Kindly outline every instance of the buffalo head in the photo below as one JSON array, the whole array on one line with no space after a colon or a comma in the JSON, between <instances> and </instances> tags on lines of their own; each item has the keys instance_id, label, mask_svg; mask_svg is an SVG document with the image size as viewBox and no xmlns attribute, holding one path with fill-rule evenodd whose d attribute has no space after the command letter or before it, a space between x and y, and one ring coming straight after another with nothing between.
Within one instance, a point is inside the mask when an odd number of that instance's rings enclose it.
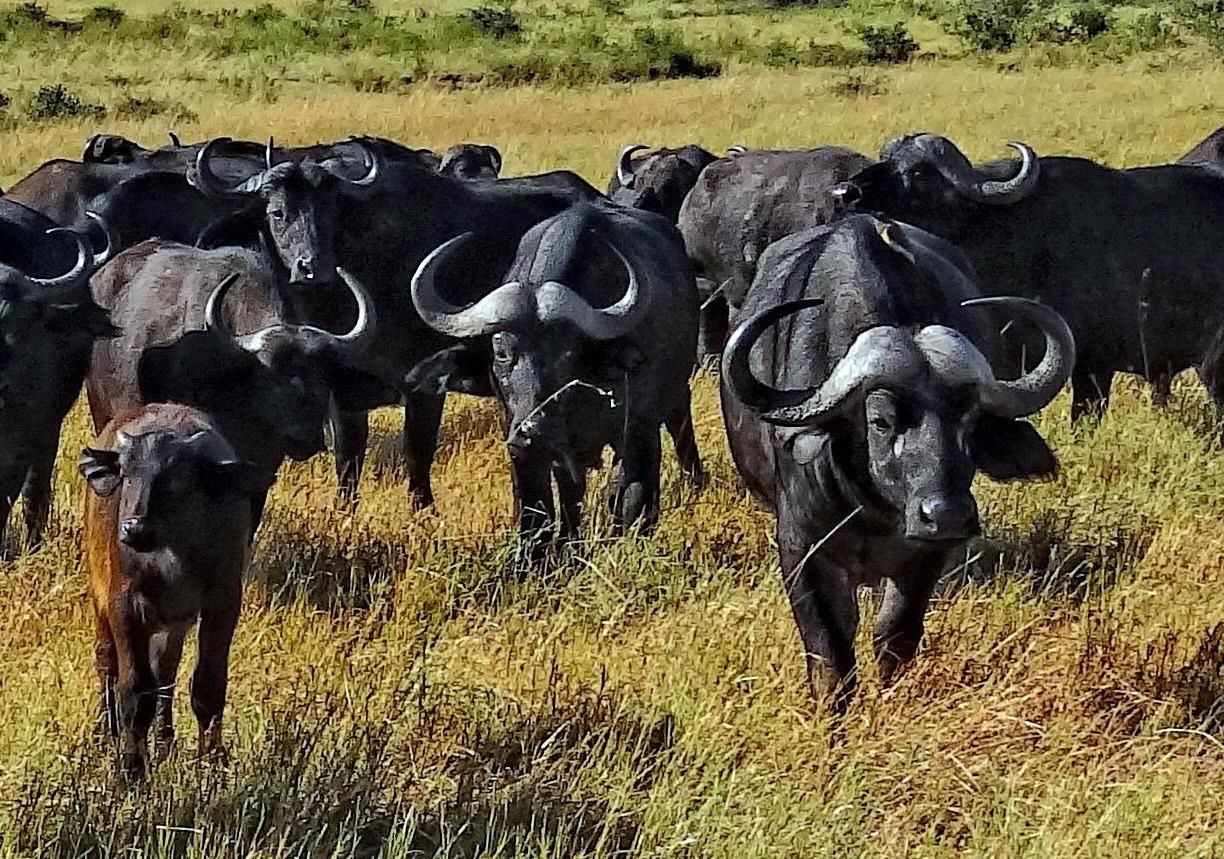
<instances>
[{"instance_id":1,"label":"buffalo head","mask_svg":"<svg viewBox=\"0 0 1224 859\"><path fill-rule=\"evenodd\" d=\"M99 133L92 136L87 142L81 158L84 163L126 164L132 162L142 153L147 151L144 147L120 135L106 134Z\"/></svg>"},{"instance_id":2,"label":"buffalo head","mask_svg":"<svg viewBox=\"0 0 1224 859\"><path fill-rule=\"evenodd\" d=\"M510 418L511 454L543 448L560 457L595 434L589 423L607 414L603 383L609 387L623 380L624 374L635 365L634 349L622 339L640 325L650 307L649 289L622 251L608 241L593 245L583 259L592 277L626 283L622 296L608 307L596 308L575 289L562 283L533 276L534 255L521 256L510 272L511 279L467 308L455 307L440 295L436 282L448 258L471 238L465 233L438 247L420 264L412 280L412 298L419 315L434 330L454 338L492 338L494 378ZM459 359L462 346L437 354L414 369L408 380L409 386L442 388ZM548 242L550 229L566 229L553 223L536 228L524 241ZM606 408L593 408L592 397L602 399Z\"/></svg>"},{"instance_id":3,"label":"buffalo head","mask_svg":"<svg viewBox=\"0 0 1224 859\"><path fill-rule=\"evenodd\" d=\"M116 432L114 449L85 448L77 466L93 491L104 498L118 492L118 539L133 552L145 552L197 543L216 517L216 507L264 492L270 484L270 475L253 464L238 460L229 444L218 432L202 428L188 434L165 427L152 427L143 432L138 419Z\"/></svg>"},{"instance_id":4,"label":"buffalo head","mask_svg":"<svg viewBox=\"0 0 1224 859\"><path fill-rule=\"evenodd\" d=\"M362 285L341 269L339 275L353 293L359 313L351 331L340 335L307 325L276 324L247 335L234 335L223 310L225 297L238 275L227 276L213 291L205 308L206 330L189 332L172 344L147 348L139 361L138 376L144 402L185 402L226 420L226 433L239 445L241 430L251 431L251 441L267 451L267 460L278 462L282 454L303 461L324 447L323 430L333 392L343 402L343 392L336 389L337 377L367 350L375 336L376 319L372 300ZM230 429L237 420L243 429Z\"/></svg>"},{"instance_id":5,"label":"buffalo head","mask_svg":"<svg viewBox=\"0 0 1224 859\"><path fill-rule=\"evenodd\" d=\"M692 144L681 149L660 149L634 161L633 156L637 151L650 149L640 143L623 148L618 160L616 173L609 185L609 196L619 204L663 215L673 223L678 221L680 209L704 167L715 160L714 155Z\"/></svg>"},{"instance_id":6,"label":"buffalo head","mask_svg":"<svg viewBox=\"0 0 1224 859\"><path fill-rule=\"evenodd\" d=\"M266 227L279 258L288 271L291 284L306 284L330 281L336 268L334 248L338 224L338 194L361 196L370 194L376 186L380 172L380 160L376 151L360 141L355 141L365 154L366 175L355 179L347 178L339 161L333 157L317 163L312 160L275 164L273 143L270 139L266 148L264 169L239 184L226 184L212 169L212 159L230 139L218 137L198 151L190 181L208 195L248 197L260 200L266 216Z\"/></svg>"},{"instance_id":7,"label":"buffalo head","mask_svg":"<svg viewBox=\"0 0 1224 859\"><path fill-rule=\"evenodd\" d=\"M748 359L755 342L781 319L823 303L817 298L781 303L745 321L731 336L723 358L723 372L733 394L770 424L802 430L791 441L797 463L810 464L828 451L852 464L843 490L896 518L905 537L921 539L962 539L978 531L978 516L970 485L976 469L999 479L1045 476L1057 470L1054 457L1031 426L1015 419L1037 412L1054 398L1069 377L1076 351L1070 330L1058 312L1036 302L1011 296L967 300L966 306L987 305L1039 326L1048 344L1044 358L1034 370L1014 381L998 380L986 358L961 332L941 324L913 330L884 324L862 331L822 384L806 389L778 390L754 377Z\"/></svg>"},{"instance_id":8,"label":"buffalo head","mask_svg":"<svg viewBox=\"0 0 1224 859\"><path fill-rule=\"evenodd\" d=\"M919 226L943 236L953 236L963 226L973 221L975 207L1013 204L1034 193L1040 176L1040 162L1035 152L1023 143L1009 143L1020 155L1020 165L1010 176L1001 174L1008 168L1002 166L974 167L963 153L950 141L938 135L923 133L898 137L884 146L879 162L867 167L833 190L833 194L842 206L855 211L872 213Z\"/></svg>"},{"instance_id":9,"label":"buffalo head","mask_svg":"<svg viewBox=\"0 0 1224 859\"><path fill-rule=\"evenodd\" d=\"M487 145L466 143L453 146L444 153L437 168L440 174L466 180L498 178L502 165L502 156L498 149Z\"/></svg>"}]
</instances>

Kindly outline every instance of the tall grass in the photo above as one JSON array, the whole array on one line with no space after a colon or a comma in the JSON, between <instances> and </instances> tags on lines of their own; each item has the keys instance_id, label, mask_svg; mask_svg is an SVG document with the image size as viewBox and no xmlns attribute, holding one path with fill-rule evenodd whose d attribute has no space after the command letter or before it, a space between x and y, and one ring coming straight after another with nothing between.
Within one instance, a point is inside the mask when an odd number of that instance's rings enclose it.
<instances>
[{"instance_id":1,"label":"tall grass","mask_svg":"<svg viewBox=\"0 0 1224 859\"><path fill-rule=\"evenodd\" d=\"M1224 472L1214 414L1195 380L1179 379L1170 409L1154 410L1139 385L1124 382L1099 426L1070 429L1065 394L1037 422L1063 463L1055 482L977 488L990 539L949 579L932 608L920 659L892 690L881 690L870 669L851 713L836 726L807 699L798 639L777 576L770 521L740 489L725 449L713 380L698 379L695 421L713 481L700 495L686 488L665 453L664 516L654 539L612 540L598 514L587 542L525 581L508 574L513 545L508 470L491 405L458 397L447 413L434 512L410 513L395 449L396 414L378 414L361 509L353 516L335 506L329 460L284 468L259 539L232 660L227 763L196 761L185 687L179 690L180 747L140 791L119 788L108 748L93 743L92 635L78 548L84 488L72 465L88 436L80 409L65 432L50 539L41 551L0 564L0 856L296 857L871 856L1213 857L1224 853L1223 587ZM603 86L577 91L536 88L355 93L343 85L278 84L276 103L207 81L161 81L162 62L119 52L107 74L144 75L147 93L189 104L199 117L178 126L185 138L221 134L302 142L362 131L435 147L466 138L499 144L513 173L567 164L602 182L622 143L795 146L842 142L873 153L892 132L942 130L983 158L1017 137L1045 152L1081 153L1123 165L1172 160L1224 117L1224 73L1213 66L1150 70L1145 59L1114 67L997 71L993 65L938 62L880 74L880 95L836 96L839 71L739 71L715 80ZM97 122L77 120L0 129L0 174L9 182L53 154L74 154ZM166 130L161 118L112 118L109 128L155 144ZM606 474L591 489L595 509Z\"/></svg>"}]
</instances>

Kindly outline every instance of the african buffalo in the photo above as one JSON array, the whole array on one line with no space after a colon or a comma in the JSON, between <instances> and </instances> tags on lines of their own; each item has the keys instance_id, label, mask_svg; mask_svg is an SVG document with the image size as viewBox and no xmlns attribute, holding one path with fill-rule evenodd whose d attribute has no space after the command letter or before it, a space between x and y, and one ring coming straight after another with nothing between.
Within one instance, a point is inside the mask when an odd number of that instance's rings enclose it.
<instances>
[{"instance_id":1,"label":"african buffalo","mask_svg":"<svg viewBox=\"0 0 1224 859\"><path fill-rule=\"evenodd\" d=\"M806 151L746 150L706 166L680 210L678 224L698 277L704 280L702 326L699 356L719 355L726 337L728 308L741 305L753 278L759 256L770 243L801 230L830 221L836 213L830 190L871 162L864 156L844 148L830 146Z\"/></svg>"},{"instance_id":2,"label":"african buffalo","mask_svg":"<svg viewBox=\"0 0 1224 859\"><path fill-rule=\"evenodd\" d=\"M498 178L502 165L502 157L499 149L487 145L466 143L452 146L444 153L437 167L439 173L461 179L469 180Z\"/></svg>"},{"instance_id":3,"label":"african buffalo","mask_svg":"<svg viewBox=\"0 0 1224 859\"><path fill-rule=\"evenodd\" d=\"M81 243L73 276L51 282L34 280L13 269L0 265L0 475L0 543L3 539L12 506L19 493L25 496L26 545L32 548L40 542L50 513L52 472L63 420L80 393L94 339L116 336L117 332L104 310L91 299L88 288L87 252Z\"/></svg>"},{"instance_id":4,"label":"african buffalo","mask_svg":"<svg viewBox=\"0 0 1224 859\"><path fill-rule=\"evenodd\" d=\"M617 163L617 168L608 184L608 196L620 204L661 214L673 224L677 223L682 204L695 185L702 170L718 158L698 145L688 145L679 149L662 148L635 159L633 153L650 148L640 143L623 148Z\"/></svg>"},{"instance_id":5,"label":"african buffalo","mask_svg":"<svg viewBox=\"0 0 1224 859\"><path fill-rule=\"evenodd\" d=\"M915 224L956 244L969 258L986 290L1040 299L1063 314L1081 347L1073 378L1073 419L1106 406L1114 372L1132 372L1157 381L1196 366L1218 404L1224 405L1224 389L1212 381L1219 378L1210 347L1224 325L1224 254L1224 172L1208 166L1182 165L1112 169L1078 157L1041 157L1023 143L1012 144L1021 160L975 168L952 142L931 133L901 136L885 146L880 162L853 176L838 192L849 207Z\"/></svg>"},{"instance_id":6,"label":"african buffalo","mask_svg":"<svg viewBox=\"0 0 1224 859\"><path fill-rule=\"evenodd\" d=\"M599 467L605 446L614 449L619 467L611 507L618 527L638 523L652 529L659 516L660 426L665 424L674 439L683 470L696 483L703 477L691 420L689 378L697 332L697 299L693 276L678 233L659 216L597 204L581 203L528 229L502 284L467 308L453 305L439 294L438 280L472 235L468 232L444 243L421 263L411 283L414 305L425 323L442 335L463 340L491 337L496 390L508 419L508 439L521 535L537 545L548 542L554 527L553 479L557 482L563 536L577 537L588 469ZM457 346L441 352L414 370L410 384L423 383L436 394L445 391L446 377L453 371Z\"/></svg>"},{"instance_id":7,"label":"african buffalo","mask_svg":"<svg viewBox=\"0 0 1224 859\"><path fill-rule=\"evenodd\" d=\"M353 408L367 408L366 400L352 401L359 388L347 368L361 358L376 334L374 305L359 281L340 272L358 312L350 331L343 335L288 322L287 302L260 255L238 248L204 250L153 239L124 252L95 275L92 286L97 299L125 329L124 337L96 346L86 385L95 428L99 430L119 412L152 402L176 402L197 407L211 415L242 458L273 475L285 457L303 460L324 449L323 431L332 397Z\"/></svg>"},{"instance_id":8,"label":"african buffalo","mask_svg":"<svg viewBox=\"0 0 1224 859\"><path fill-rule=\"evenodd\" d=\"M199 753L221 751L221 722L226 698L229 652L239 615L243 574L248 564L253 527L251 498L267 491L270 479L266 472L240 459L214 420L200 411L178 404L153 404L119 414L103 430L94 447L84 449L78 467L90 486L86 509L84 557L96 623L95 663L100 682L102 720L119 743L120 771L131 780L142 777L148 769L147 737L156 720L156 742L165 750L173 740L173 694L187 631L199 621L198 656L189 694L199 730Z\"/></svg>"},{"instance_id":9,"label":"african buffalo","mask_svg":"<svg viewBox=\"0 0 1224 859\"><path fill-rule=\"evenodd\" d=\"M816 695L832 694L839 711L849 703L856 682L854 642L858 620L856 587L883 581L885 596L874 634L874 648L886 683L915 653L923 632L924 611L938 576L962 555L965 541L980 530L971 484L976 470L1005 481L1054 475L1057 461L1035 429L1018 418L1037 412L1059 393L1071 370L1076 348L1069 329L1055 311L1030 300L1010 297L980 298L972 270L954 246L918 229L861 215L786 237L765 250L724 355L721 378L724 419L735 463L754 495L775 513L782 575L807 657L808 678ZM1044 332L1048 347L1038 368L1014 381L997 380L989 360L996 338L990 310L1035 323Z\"/></svg>"}]
</instances>

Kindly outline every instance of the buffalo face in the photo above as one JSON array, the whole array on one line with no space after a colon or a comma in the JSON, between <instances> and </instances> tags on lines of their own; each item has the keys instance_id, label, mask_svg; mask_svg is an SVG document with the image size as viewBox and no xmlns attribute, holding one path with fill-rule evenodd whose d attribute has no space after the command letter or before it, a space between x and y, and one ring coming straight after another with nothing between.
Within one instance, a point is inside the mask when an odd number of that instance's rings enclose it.
<instances>
[{"instance_id":1,"label":"buffalo face","mask_svg":"<svg viewBox=\"0 0 1224 859\"><path fill-rule=\"evenodd\" d=\"M1021 155L1021 164L1009 176L997 174L1006 167L976 168L951 141L933 134L916 134L895 139L884 147L879 162L865 168L832 192L842 210L871 213L912 224L944 236L953 236L973 220L976 207L1014 204L1034 192L1040 175L1040 162L1032 149L1021 143L1010 144Z\"/></svg>"},{"instance_id":2,"label":"buffalo face","mask_svg":"<svg viewBox=\"0 0 1224 859\"><path fill-rule=\"evenodd\" d=\"M697 146L688 146L678 150L662 149L634 162L631 158L635 152L648 147L638 144L624 148L618 161L617 172L609 187L609 196L618 204L662 215L675 224L678 220L681 207L705 166L715 160L714 156Z\"/></svg>"},{"instance_id":3,"label":"buffalo face","mask_svg":"<svg viewBox=\"0 0 1224 859\"><path fill-rule=\"evenodd\" d=\"M818 298L787 302L755 315L735 331L724 354L723 372L734 395L769 423L801 430L790 447L797 463L814 470L817 484L835 485L861 506L885 515L906 538L926 540L963 539L980 530L970 483L977 469L1001 480L1051 475L1057 465L1042 439L1018 418L1038 411L1056 395L1066 381L1074 361L1074 343L1064 320L1048 307L1021 298L974 299L966 304L999 304L1040 327L1046 334L1046 354L1037 368L1016 381L999 381L978 349L955 329L933 324L916 331L882 325L862 331L822 384L801 390L779 390L757 379L749 368L749 354L754 343L782 318L822 303Z\"/></svg>"},{"instance_id":4,"label":"buffalo face","mask_svg":"<svg viewBox=\"0 0 1224 859\"><path fill-rule=\"evenodd\" d=\"M499 178L502 162L501 152L493 146L466 143L453 146L444 154L436 170L441 174L464 180L490 180Z\"/></svg>"},{"instance_id":5,"label":"buffalo face","mask_svg":"<svg viewBox=\"0 0 1224 859\"><path fill-rule=\"evenodd\" d=\"M131 551L143 553L197 542L199 529L211 522L214 506L266 491L270 481L253 464L236 460L231 449L214 434L203 430L185 436L165 429L132 435L117 432L115 449L84 449L78 466L93 492L106 498L118 491L118 540Z\"/></svg>"},{"instance_id":6,"label":"buffalo face","mask_svg":"<svg viewBox=\"0 0 1224 859\"><path fill-rule=\"evenodd\" d=\"M372 192L381 170L376 150L361 142L356 142L366 159L366 175L356 179L347 177L344 164L337 160L274 163L274 148L271 140L266 148L266 169L235 185L227 185L213 171L210 160L229 139L219 138L208 143L197 154L192 182L204 193L216 196L242 196L257 199L266 216L266 232L281 262L288 271L291 284L302 285L332 282L336 271L335 242L338 230L338 197L342 195L361 196Z\"/></svg>"}]
</instances>

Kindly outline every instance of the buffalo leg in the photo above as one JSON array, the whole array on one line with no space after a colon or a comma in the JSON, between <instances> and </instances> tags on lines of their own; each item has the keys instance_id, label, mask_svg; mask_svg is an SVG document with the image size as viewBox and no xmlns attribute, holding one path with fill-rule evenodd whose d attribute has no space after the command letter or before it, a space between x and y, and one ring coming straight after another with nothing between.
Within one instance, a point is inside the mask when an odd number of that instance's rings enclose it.
<instances>
[{"instance_id":1,"label":"buffalo leg","mask_svg":"<svg viewBox=\"0 0 1224 859\"><path fill-rule=\"evenodd\" d=\"M51 487L55 460L59 445L59 430L57 429L41 442L41 447L35 454L23 486L24 516L26 527L26 535L25 542L27 550L33 550L40 545L50 515L52 495Z\"/></svg>"},{"instance_id":2,"label":"buffalo leg","mask_svg":"<svg viewBox=\"0 0 1224 859\"><path fill-rule=\"evenodd\" d=\"M155 742L159 756L168 753L174 740L173 711L173 695L184 644L185 632L176 630L161 630L150 637L149 656L156 693L154 729Z\"/></svg>"},{"instance_id":3,"label":"buffalo leg","mask_svg":"<svg viewBox=\"0 0 1224 859\"><path fill-rule=\"evenodd\" d=\"M673 440L681 471L688 480L697 487L704 486L706 478L696 443L691 408L691 392L686 391L683 405L675 410L666 420L666 427Z\"/></svg>"},{"instance_id":4,"label":"buffalo leg","mask_svg":"<svg viewBox=\"0 0 1224 859\"><path fill-rule=\"evenodd\" d=\"M555 518L551 470L549 466L527 452L512 448L511 455L511 466L518 517L520 539L528 550L533 561L539 561L551 540Z\"/></svg>"},{"instance_id":5,"label":"buffalo leg","mask_svg":"<svg viewBox=\"0 0 1224 859\"><path fill-rule=\"evenodd\" d=\"M621 472L615 488L614 522L618 530L623 530L636 524L643 533L649 533L657 523L659 516L659 499L660 439L657 426L641 428L636 431L631 426L622 455Z\"/></svg>"},{"instance_id":6,"label":"buffalo leg","mask_svg":"<svg viewBox=\"0 0 1224 859\"><path fill-rule=\"evenodd\" d=\"M783 509L779 511L777 538L784 584L804 649L809 686L816 699L830 701L835 712L844 713L852 700L857 682L854 641L859 619L855 590L845 571L820 559L805 542L794 536L804 531L794 525Z\"/></svg>"},{"instance_id":7,"label":"buffalo leg","mask_svg":"<svg viewBox=\"0 0 1224 859\"><path fill-rule=\"evenodd\" d=\"M728 336L729 320L729 308L725 299L720 295L715 295L706 299L700 312L698 346L698 359L700 364L717 364Z\"/></svg>"},{"instance_id":8,"label":"buffalo leg","mask_svg":"<svg viewBox=\"0 0 1224 859\"><path fill-rule=\"evenodd\" d=\"M584 469L577 467L573 473L565 466L553 466L553 477L556 483L560 510L561 538L570 541L578 539L580 531L583 505L586 488L586 474Z\"/></svg>"},{"instance_id":9,"label":"buffalo leg","mask_svg":"<svg viewBox=\"0 0 1224 859\"><path fill-rule=\"evenodd\" d=\"M440 396L413 393L406 395L403 450L408 476L408 491L410 503L414 509L422 509L434 504L431 482L431 471L438 444L439 433L445 401L444 395Z\"/></svg>"},{"instance_id":10,"label":"buffalo leg","mask_svg":"<svg viewBox=\"0 0 1224 859\"><path fill-rule=\"evenodd\" d=\"M925 615L936 580L934 575L925 574L885 580L884 597L873 635L873 644L882 682L887 685L893 681L899 668L913 659L923 635Z\"/></svg>"},{"instance_id":11,"label":"buffalo leg","mask_svg":"<svg viewBox=\"0 0 1224 859\"><path fill-rule=\"evenodd\" d=\"M198 640L198 659L191 683L191 705L199 728L198 753L202 756L224 753L221 737L222 716L227 696L229 654L240 611L241 599L241 583L236 581L221 588L207 600L201 616Z\"/></svg>"},{"instance_id":12,"label":"buffalo leg","mask_svg":"<svg viewBox=\"0 0 1224 859\"><path fill-rule=\"evenodd\" d=\"M113 606L111 614L112 630L115 634L115 648L118 671L115 686L116 711L119 728L119 756L121 773L130 780L140 779L146 773L148 765L147 738L154 717L156 701L156 688L149 661L149 634L128 606Z\"/></svg>"},{"instance_id":13,"label":"buffalo leg","mask_svg":"<svg viewBox=\"0 0 1224 859\"><path fill-rule=\"evenodd\" d=\"M1107 408L1112 382L1112 372L1095 373L1075 371L1071 377L1073 398L1071 415L1073 422L1090 415L1102 416Z\"/></svg>"},{"instance_id":14,"label":"buffalo leg","mask_svg":"<svg viewBox=\"0 0 1224 859\"><path fill-rule=\"evenodd\" d=\"M340 412L333 402L331 412L331 421L340 499L347 504L356 504L358 500L360 479L363 469L369 435L368 414L364 412Z\"/></svg>"},{"instance_id":15,"label":"buffalo leg","mask_svg":"<svg viewBox=\"0 0 1224 859\"><path fill-rule=\"evenodd\" d=\"M9 472L0 472L0 554L7 558L9 554L9 548L6 543L7 529L13 506L23 486L26 471L11 471Z\"/></svg>"},{"instance_id":16,"label":"buffalo leg","mask_svg":"<svg viewBox=\"0 0 1224 859\"><path fill-rule=\"evenodd\" d=\"M1152 381L1152 402L1154 406L1160 407L1164 407L1168 404L1171 394L1172 377L1170 372L1166 371L1159 373Z\"/></svg>"},{"instance_id":17,"label":"buffalo leg","mask_svg":"<svg viewBox=\"0 0 1224 859\"><path fill-rule=\"evenodd\" d=\"M95 607L95 623L96 633L94 654L96 671L99 683L100 698L98 731L101 736L118 737L118 718L116 710L116 687L118 672L116 648L109 621L105 612Z\"/></svg>"}]
</instances>

